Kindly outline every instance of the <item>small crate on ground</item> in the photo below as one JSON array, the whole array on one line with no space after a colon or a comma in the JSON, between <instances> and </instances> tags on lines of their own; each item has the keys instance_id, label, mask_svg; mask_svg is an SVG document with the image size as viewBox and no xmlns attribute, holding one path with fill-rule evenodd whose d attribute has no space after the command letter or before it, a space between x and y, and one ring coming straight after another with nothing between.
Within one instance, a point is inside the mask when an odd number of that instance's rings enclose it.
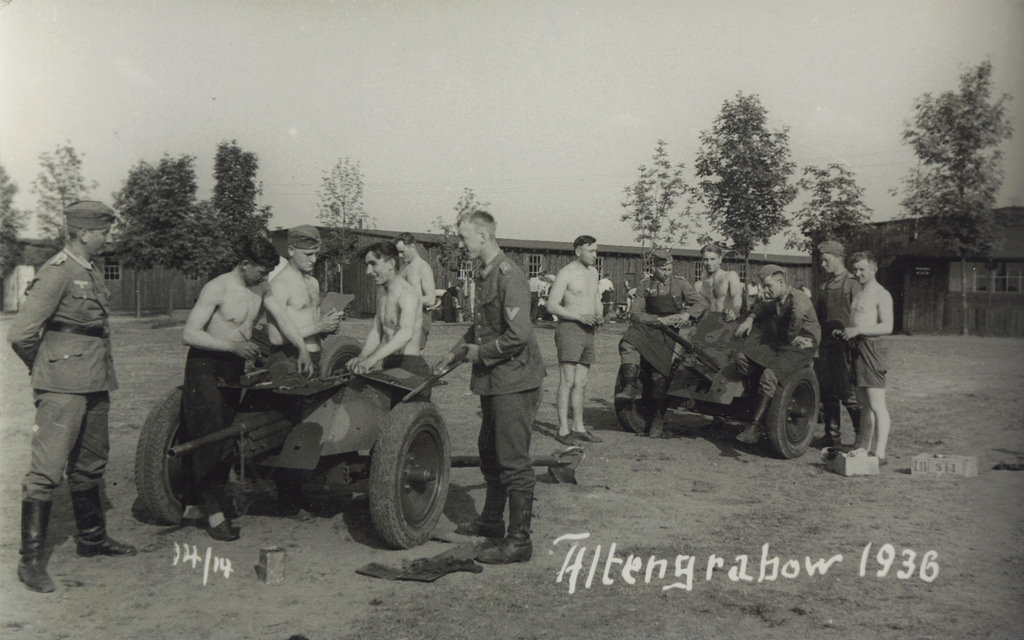
<instances>
[{"instance_id":1,"label":"small crate on ground","mask_svg":"<svg viewBox=\"0 0 1024 640\"><path fill-rule=\"evenodd\" d=\"M935 454L920 454L913 457L911 471L913 476L959 475L965 477L973 477L977 475L977 458L972 456Z\"/></svg>"}]
</instances>

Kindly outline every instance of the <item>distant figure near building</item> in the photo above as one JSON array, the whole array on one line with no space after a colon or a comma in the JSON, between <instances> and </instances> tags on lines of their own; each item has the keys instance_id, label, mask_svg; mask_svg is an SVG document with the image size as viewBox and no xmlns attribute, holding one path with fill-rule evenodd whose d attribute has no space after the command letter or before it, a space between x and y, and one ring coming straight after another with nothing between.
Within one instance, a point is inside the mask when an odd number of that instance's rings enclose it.
<instances>
[{"instance_id":1,"label":"distant figure near building","mask_svg":"<svg viewBox=\"0 0 1024 640\"><path fill-rule=\"evenodd\" d=\"M395 244L401 259L400 275L418 290L423 317L419 345L420 351L425 347L431 327L431 313L437 305L436 287L434 275L430 266L420 255L417 249L414 236L410 233L403 233L396 238Z\"/></svg>"},{"instance_id":2,"label":"distant figure near building","mask_svg":"<svg viewBox=\"0 0 1024 640\"><path fill-rule=\"evenodd\" d=\"M708 311L724 313L724 319L728 322L735 320L738 316L743 306L743 287L738 274L734 271L725 270L721 266L724 251L718 244L713 243L703 246L701 251L705 274L700 283L700 292L708 302Z\"/></svg>"},{"instance_id":3,"label":"distant figure near building","mask_svg":"<svg viewBox=\"0 0 1024 640\"><path fill-rule=\"evenodd\" d=\"M604 319L608 319L613 309L615 288L612 280L607 277L607 274L602 274L598 282L598 292L600 296L600 300L602 305L602 311Z\"/></svg>"},{"instance_id":4,"label":"distant figure near building","mask_svg":"<svg viewBox=\"0 0 1024 640\"><path fill-rule=\"evenodd\" d=\"M312 274L320 249L321 237L315 226L303 225L289 230L287 234L287 263L270 281L270 294L285 310L302 336L312 360L318 366L322 336L333 333L338 327L342 317L337 310L321 316L319 283ZM267 326L268 337L272 345L281 346L280 354L291 360L297 358L297 351L288 344L275 323L269 322Z\"/></svg>"},{"instance_id":5,"label":"distant figure near building","mask_svg":"<svg viewBox=\"0 0 1024 640\"><path fill-rule=\"evenodd\" d=\"M844 263L846 249L840 242L828 241L818 245L821 266L827 277L820 287L816 308L819 321L822 326L822 338L816 365L816 371L819 382L825 431L824 446L837 446L842 444L841 429L842 416L840 405L844 406L849 414L855 434L855 447L868 447L863 438L871 435L862 433L860 409L852 377L852 354L851 345L841 338L840 332L850 324L850 316L853 300L860 287L855 277L848 272Z\"/></svg>"},{"instance_id":6,"label":"distant figure near building","mask_svg":"<svg viewBox=\"0 0 1024 640\"><path fill-rule=\"evenodd\" d=\"M591 235L580 235L573 243L575 259L559 271L549 293L547 309L558 318L555 336L560 375L557 397L558 425L557 439L564 444L573 445L579 441L596 442L601 441L586 429L583 418L584 394L591 365L595 359L595 330L604 321L596 268L597 242ZM570 405L573 417L571 431L568 419Z\"/></svg>"},{"instance_id":7,"label":"distant figure near building","mask_svg":"<svg viewBox=\"0 0 1024 640\"><path fill-rule=\"evenodd\" d=\"M860 441L860 445L869 450L873 431L877 430L877 440L874 451L882 465L886 463L887 443L890 431L890 416L886 404L885 394L887 363L885 345L880 336L891 334L893 329L893 301L890 293L876 281L877 259L870 252L857 252L850 258L854 274L862 288L855 296L851 308L850 325L842 330L841 336L850 343L853 353L853 371L857 394L861 409L861 433L867 434Z\"/></svg>"}]
</instances>

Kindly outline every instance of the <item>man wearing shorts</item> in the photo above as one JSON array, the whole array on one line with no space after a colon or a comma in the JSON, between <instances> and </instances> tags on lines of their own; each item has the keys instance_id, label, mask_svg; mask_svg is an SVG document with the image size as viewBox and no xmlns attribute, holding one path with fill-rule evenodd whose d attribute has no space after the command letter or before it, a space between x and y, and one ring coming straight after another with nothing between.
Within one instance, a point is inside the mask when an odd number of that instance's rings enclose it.
<instances>
[{"instance_id":1,"label":"man wearing shorts","mask_svg":"<svg viewBox=\"0 0 1024 640\"><path fill-rule=\"evenodd\" d=\"M890 428L890 416L886 405L885 388L887 368L886 353L881 337L893 333L893 301L889 292L876 281L877 260L870 252L857 252L851 258L853 272L861 288L852 301L849 326L842 330L841 335L850 344L853 356L853 377L861 413L860 432L866 435L860 445L869 450L873 431L878 431L874 453L878 456L880 464L886 464L886 449Z\"/></svg>"},{"instance_id":2,"label":"man wearing shorts","mask_svg":"<svg viewBox=\"0 0 1024 640\"><path fill-rule=\"evenodd\" d=\"M597 242L591 235L581 235L575 239L573 246L576 258L559 271L549 293L547 310L558 318L555 336L560 374L557 396L558 426L557 440L568 445L578 444L579 441L596 442L601 441L586 429L583 420L584 394L590 367L594 359L594 334L603 317L596 270ZM570 405L573 415L571 431L568 419Z\"/></svg>"},{"instance_id":3,"label":"man wearing shorts","mask_svg":"<svg viewBox=\"0 0 1024 640\"><path fill-rule=\"evenodd\" d=\"M431 314L437 303L435 279L429 263L421 257L416 247L415 237L410 233L403 233L397 237L394 244L400 256L399 275L411 284L418 292L422 308L422 318L418 341L420 351L425 347L431 326Z\"/></svg>"}]
</instances>

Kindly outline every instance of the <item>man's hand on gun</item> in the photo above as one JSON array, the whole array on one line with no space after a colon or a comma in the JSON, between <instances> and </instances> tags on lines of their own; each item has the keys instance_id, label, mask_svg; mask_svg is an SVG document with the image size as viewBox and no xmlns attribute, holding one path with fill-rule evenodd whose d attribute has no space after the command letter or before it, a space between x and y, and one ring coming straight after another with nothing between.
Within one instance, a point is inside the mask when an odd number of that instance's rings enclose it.
<instances>
[{"instance_id":1,"label":"man's hand on gun","mask_svg":"<svg viewBox=\"0 0 1024 640\"><path fill-rule=\"evenodd\" d=\"M308 351L303 350L299 355L297 359L297 370L303 375L310 378L314 373L314 366L310 355Z\"/></svg>"},{"instance_id":2,"label":"man's hand on gun","mask_svg":"<svg viewBox=\"0 0 1024 640\"><path fill-rule=\"evenodd\" d=\"M687 324L691 317L689 313L685 312L682 313L658 317L657 322L670 327L677 329Z\"/></svg>"},{"instance_id":3,"label":"man's hand on gun","mask_svg":"<svg viewBox=\"0 0 1024 640\"><path fill-rule=\"evenodd\" d=\"M232 343L230 351L236 355L246 360L251 360L256 358L261 352L258 346L252 340L246 340Z\"/></svg>"},{"instance_id":4,"label":"man's hand on gun","mask_svg":"<svg viewBox=\"0 0 1024 640\"><path fill-rule=\"evenodd\" d=\"M443 359L435 365L433 369L434 373L440 373L449 368L468 360L474 362L479 360L479 350L478 346L474 344L461 343L447 353ZM469 356L472 350L472 357Z\"/></svg>"}]
</instances>

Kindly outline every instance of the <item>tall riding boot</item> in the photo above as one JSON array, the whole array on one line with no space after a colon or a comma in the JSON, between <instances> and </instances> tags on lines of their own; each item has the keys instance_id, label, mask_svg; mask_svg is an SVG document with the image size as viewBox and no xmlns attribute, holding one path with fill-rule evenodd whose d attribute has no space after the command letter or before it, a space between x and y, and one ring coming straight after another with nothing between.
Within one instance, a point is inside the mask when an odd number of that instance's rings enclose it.
<instances>
[{"instance_id":1,"label":"tall riding boot","mask_svg":"<svg viewBox=\"0 0 1024 640\"><path fill-rule=\"evenodd\" d=\"M106 535L105 518L101 504L99 487L95 486L84 491L71 491L71 500L78 531L77 542L77 552L79 556L90 557L99 555L112 556L135 555L137 551L136 547L113 540Z\"/></svg>"},{"instance_id":2,"label":"tall riding boot","mask_svg":"<svg viewBox=\"0 0 1024 640\"><path fill-rule=\"evenodd\" d=\"M533 491L509 491L509 498L510 517L508 534L498 545L483 549L477 556L478 561L489 564L508 564L518 562L527 562L532 556L532 544L530 538L530 525L532 518L532 511Z\"/></svg>"},{"instance_id":3,"label":"tall riding boot","mask_svg":"<svg viewBox=\"0 0 1024 640\"><path fill-rule=\"evenodd\" d=\"M763 393L759 393L750 424L747 429L736 436L737 440L749 444L756 444L763 437L764 433L761 425L761 421L771 402L772 396Z\"/></svg>"},{"instance_id":4,"label":"tall riding boot","mask_svg":"<svg viewBox=\"0 0 1024 640\"><path fill-rule=\"evenodd\" d=\"M505 487L496 482L488 482L486 488L485 502L480 516L470 522L459 524L455 531L460 535L480 536L491 538L503 538L505 534L504 514L506 501L506 492Z\"/></svg>"},{"instance_id":5,"label":"tall riding boot","mask_svg":"<svg viewBox=\"0 0 1024 640\"><path fill-rule=\"evenodd\" d=\"M665 437L664 432L664 421L667 405L667 399L652 399L652 415L650 424L650 428L647 435L652 438L661 438Z\"/></svg>"},{"instance_id":6,"label":"tall riding boot","mask_svg":"<svg viewBox=\"0 0 1024 640\"><path fill-rule=\"evenodd\" d=\"M619 377L623 386L617 392L618 396L627 398L636 399L640 397L642 393L639 382L640 366L633 364L621 364L619 372Z\"/></svg>"},{"instance_id":7,"label":"tall riding boot","mask_svg":"<svg viewBox=\"0 0 1024 640\"><path fill-rule=\"evenodd\" d=\"M44 548L52 502L28 501L22 501L22 543L18 568L18 577L30 590L38 592L49 593L55 590L54 584L46 571L46 561L44 557Z\"/></svg>"}]
</instances>

